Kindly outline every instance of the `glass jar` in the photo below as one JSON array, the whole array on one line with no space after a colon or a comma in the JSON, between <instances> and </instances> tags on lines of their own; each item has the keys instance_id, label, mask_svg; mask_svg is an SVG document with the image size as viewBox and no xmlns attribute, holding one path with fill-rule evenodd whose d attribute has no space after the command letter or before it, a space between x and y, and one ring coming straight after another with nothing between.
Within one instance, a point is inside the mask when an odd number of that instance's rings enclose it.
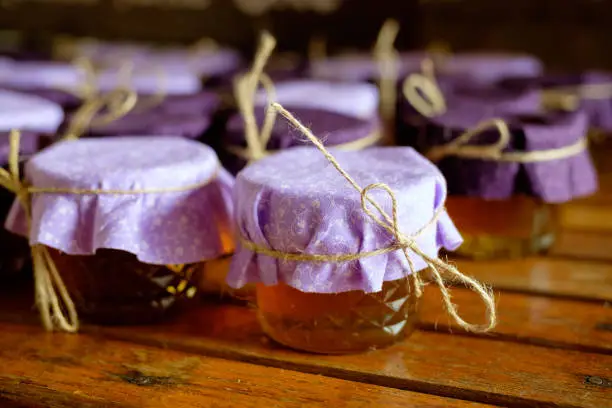
<instances>
[{"instance_id":1,"label":"glass jar","mask_svg":"<svg viewBox=\"0 0 612 408\"><path fill-rule=\"evenodd\" d=\"M284 284L269 286L259 283L256 290L258 316L262 327L266 334L279 343L292 348L316 353L339 354L357 352L385 347L407 337L414 331L417 318L418 299L415 293L412 279L404 278L399 280L384 282L382 291L374 293L366 293L362 291L353 291L333 294L305 293Z\"/></svg>"},{"instance_id":2,"label":"glass jar","mask_svg":"<svg viewBox=\"0 0 612 408\"><path fill-rule=\"evenodd\" d=\"M476 259L505 258L515 258L540 253L549 249L554 242L558 221L557 206L545 203L535 198L521 195L517 195L509 199L503 200L486 200L478 197L456 196L449 196L446 203L447 211L463 237L464 243L454 252L460 255Z\"/></svg>"},{"instance_id":3,"label":"glass jar","mask_svg":"<svg viewBox=\"0 0 612 408\"><path fill-rule=\"evenodd\" d=\"M69 255L49 247L47 248L61 275L67 289L74 302L80 317L91 323L120 325L125 324L144 324L157 321L167 316L183 300L193 297L196 290L191 284L192 276L196 274L204 263L199 263L188 265L153 265L140 262L135 255L124 251L109 249L99 249L95 255Z\"/></svg>"}]
</instances>

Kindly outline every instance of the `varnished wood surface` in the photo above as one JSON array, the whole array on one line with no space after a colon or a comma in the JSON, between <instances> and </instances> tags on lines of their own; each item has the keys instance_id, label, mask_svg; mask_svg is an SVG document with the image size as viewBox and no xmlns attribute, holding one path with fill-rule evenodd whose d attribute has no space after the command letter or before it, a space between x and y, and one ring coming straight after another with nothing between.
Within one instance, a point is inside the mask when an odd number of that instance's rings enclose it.
<instances>
[{"instance_id":1,"label":"varnished wood surface","mask_svg":"<svg viewBox=\"0 0 612 408\"><path fill-rule=\"evenodd\" d=\"M612 408L612 230L591 227L597 224L575 213L548 255L516 260L477 262L457 259L458 268L493 286L496 295L499 325L487 335L467 334L444 314L436 287L429 284L421 304L421 322L417 331L408 339L390 348L346 356L325 356L305 354L283 348L268 340L259 327L255 310L247 305L209 300L186 311L177 318L158 325L134 327L108 327L84 326L82 335L48 334L38 328L29 284L0 290L0 407L125 407L290 407L307 406L354 407L454 407L475 406ZM485 314L475 294L456 286L451 292L461 314L470 322L482 322ZM595 198L580 205L605 206Z\"/></svg>"},{"instance_id":2,"label":"varnished wood surface","mask_svg":"<svg viewBox=\"0 0 612 408\"><path fill-rule=\"evenodd\" d=\"M18 402L24 406L52 408L99 407L141 408L146 407L256 407L269 406L300 407L305 406L320 407L331 406L360 407L374 404L391 407L417 406L422 407L476 407L485 406L453 399L435 398L428 395L298 372L143 346L91 337L87 335L41 334L37 328L11 325L4 325L5 332L0 338L0 405L4 407L3 400Z\"/></svg>"}]
</instances>

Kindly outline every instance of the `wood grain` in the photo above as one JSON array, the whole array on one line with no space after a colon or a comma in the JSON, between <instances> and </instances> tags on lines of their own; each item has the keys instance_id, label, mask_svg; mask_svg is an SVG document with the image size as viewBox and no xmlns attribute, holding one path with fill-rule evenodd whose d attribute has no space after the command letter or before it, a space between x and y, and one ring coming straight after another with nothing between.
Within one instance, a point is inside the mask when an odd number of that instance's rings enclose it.
<instances>
[{"instance_id":1,"label":"wood grain","mask_svg":"<svg viewBox=\"0 0 612 408\"><path fill-rule=\"evenodd\" d=\"M481 262L465 260L454 260L461 271L491 285L497 290L597 301L612 301L612 263L607 262L583 261L568 259L559 259L548 257L537 257L524 259ZM607 251L612 252L612 245Z\"/></svg>"},{"instance_id":2,"label":"wood grain","mask_svg":"<svg viewBox=\"0 0 612 408\"><path fill-rule=\"evenodd\" d=\"M95 338L87 335L51 334L42 332L37 328L4 324L0 328L3 334L0 338L0 406L6 406L4 401L12 401L13 406L56 408L93 407L126 408L167 407L260 407L264 406L301 407L305 406L322 407L334 406L351 407L383 406L396 407L414 406L421 407L466 407L483 405L411 392L335 379L292 371L206 357L189 355L184 353Z\"/></svg>"},{"instance_id":3,"label":"wood grain","mask_svg":"<svg viewBox=\"0 0 612 408\"><path fill-rule=\"evenodd\" d=\"M612 231L565 230L558 235L555 245L550 250L549 255L553 256L570 257L579 259L592 260L612 261Z\"/></svg>"},{"instance_id":4,"label":"wood grain","mask_svg":"<svg viewBox=\"0 0 612 408\"><path fill-rule=\"evenodd\" d=\"M587 383L588 378L597 378L607 382L612 376L612 356L513 343L494 339L418 331L410 339L388 349L352 356L314 356L287 350L268 341L259 329L254 311L238 306L211 306L194 311L177 321L158 327L97 329L102 333L110 337L208 355L313 373L367 383L504 406L573 407L588 407L599 408L612 407L612 388Z\"/></svg>"},{"instance_id":5,"label":"wood grain","mask_svg":"<svg viewBox=\"0 0 612 408\"><path fill-rule=\"evenodd\" d=\"M516 293L498 292L496 296L498 319L498 325L494 330L495 338L510 341L544 345L551 347L565 348L607 354L612 354L612 305L605 302L585 302ZM448 331L459 333L464 332L458 325L451 321L443 309L438 289L432 287L426 291L421 310L421 327L429 330ZM458 305L461 315L469 322L484 322L483 307L474 294L466 289L453 288L453 303ZM484 336L490 338L490 334Z\"/></svg>"}]
</instances>

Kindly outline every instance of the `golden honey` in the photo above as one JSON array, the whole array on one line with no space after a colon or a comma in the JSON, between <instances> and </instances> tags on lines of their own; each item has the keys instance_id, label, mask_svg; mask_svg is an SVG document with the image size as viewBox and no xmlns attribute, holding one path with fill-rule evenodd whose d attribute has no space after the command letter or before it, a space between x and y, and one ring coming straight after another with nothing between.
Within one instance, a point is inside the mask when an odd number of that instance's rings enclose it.
<instances>
[{"instance_id":1,"label":"golden honey","mask_svg":"<svg viewBox=\"0 0 612 408\"><path fill-rule=\"evenodd\" d=\"M558 221L556 209L554 205L544 203L534 198L525 196L515 196L506 200L485 200L481 198L476 198L460 196L449 196L446 203L448 213L464 238L464 243L456 250L457 254L475 259L512 258L521 257L543 252L550 248L554 241Z\"/></svg>"},{"instance_id":2,"label":"golden honey","mask_svg":"<svg viewBox=\"0 0 612 408\"><path fill-rule=\"evenodd\" d=\"M362 291L353 291L333 294L305 293L284 284L269 286L258 284L256 289L258 316L264 331L275 341L289 347L310 352L330 354L352 353L385 347L409 336L414 330L416 322L418 301L411 278L404 278L399 280L384 282L382 291L374 293L366 293Z\"/></svg>"}]
</instances>

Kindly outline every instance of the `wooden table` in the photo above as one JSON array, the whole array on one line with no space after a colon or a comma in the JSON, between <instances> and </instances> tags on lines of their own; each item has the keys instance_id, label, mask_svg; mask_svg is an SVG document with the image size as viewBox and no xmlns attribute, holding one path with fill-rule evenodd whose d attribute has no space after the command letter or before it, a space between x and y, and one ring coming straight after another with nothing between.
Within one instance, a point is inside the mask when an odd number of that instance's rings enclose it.
<instances>
[{"instance_id":1,"label":"wooden table","mask_svg":"<svg viewBox=\"0 0 612 408\"><path fill-rule=\"evenodd\" d=\"M469 335L448 320L442 309L437 290L430 285L425 292L420 329L406 341L384 350L350 356L322 356L299 353L275 345L260 332L253 310L237 304L206 303L165 324L145 327L85 327L80 335L43 332L38 326L28 295L32 288L4 288L0 308L0 407L123 407L329 407L577 407L612 408L612 193L612 178L597 197L578 202L564 209L564 230L549 256L511 261L487 262L459 262L460 268L493 285L497 294L499 326L488 335ZM454 300L469 321L484 321L482 306L471 292L455 287Z\"/></svg>"}]
</instances>

